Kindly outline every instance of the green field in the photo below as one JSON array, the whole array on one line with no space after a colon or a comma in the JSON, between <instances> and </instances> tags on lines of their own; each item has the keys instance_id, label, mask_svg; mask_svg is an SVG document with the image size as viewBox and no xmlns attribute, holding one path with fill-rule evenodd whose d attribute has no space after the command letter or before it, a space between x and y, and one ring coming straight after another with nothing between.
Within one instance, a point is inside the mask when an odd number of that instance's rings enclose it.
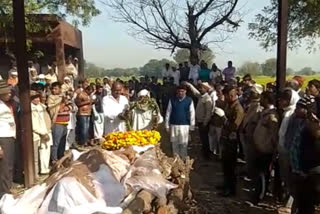
<instances>
[{"instance_id":1,"label":"green field","mask_svg":"<svg viewBox=\"0 0 320 214\"><path fill-rule=\"evenodd\" d=\"M252 78L259 84L265 85L270 82L274 82L275 81L275 77L263 76L257 76ZM306 87L309 81L313 79L317 79L320 80L320 75L313 75L311 76L304 76L305 80L303 87L304 88ZM287 79L289 79L293 77L294 76L288 76Z\"/></svg>"}]
</instances>

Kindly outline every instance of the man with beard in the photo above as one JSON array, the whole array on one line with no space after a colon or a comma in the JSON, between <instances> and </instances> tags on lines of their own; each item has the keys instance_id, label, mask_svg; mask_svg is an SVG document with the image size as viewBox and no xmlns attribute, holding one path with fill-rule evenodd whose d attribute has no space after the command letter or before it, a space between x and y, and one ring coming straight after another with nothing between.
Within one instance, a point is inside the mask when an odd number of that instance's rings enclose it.
<instances>
[{"instance_id":1,"label":"man with beard","mask_svg":"<svg viewBox=\"0 0 320 214\"><path fill-rule=\"evenodd\" d=\"M148 90L144 89L138 93L138 99L137 101L132 103L130 107L130 113L132 113L131 117L132 121L132 129L135 130L152 130L157 128L158 124L162 123L163 119L161 115L159 107L154 98L150 98L150 93Z\"/></svg>"}]
</instances>

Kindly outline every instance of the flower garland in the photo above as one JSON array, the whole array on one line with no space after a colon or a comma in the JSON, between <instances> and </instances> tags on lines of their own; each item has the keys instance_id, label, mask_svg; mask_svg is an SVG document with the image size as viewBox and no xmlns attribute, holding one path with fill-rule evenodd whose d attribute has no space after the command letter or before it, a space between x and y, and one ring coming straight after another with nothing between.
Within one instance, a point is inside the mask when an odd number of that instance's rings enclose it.
<instances>
[{"instance_id":1,"label":"flower garland","mask_svg":"<svg viewBox=\"0 0 320 214\"><path fill-rule=\"evenodd\" d=\"M138 101L130 103L130 106L128 111L127 114L124 115L123 119L125 120L127 132L132 130L132 110L134 109L138 109L144 111L146 111L151 110L153 114L152 123L153 130L157 128L158 122L158 115L160 112L159 106L158 105L155 99L147 97L144 98Z\"/></svg>"},{"instance_id":2,"label":"flower garland","mask_svg":"<svg viewBox=\"0 0 320 214\"><path fill-rule=\"evenodd\" d=\"M121 148L127 148L125 147L136 145L136 146L155 145L160 141L161 137L160 133L156 131L152 131L145 130L141 131L135 131L121 132L117 132L111 133L105 136L106 141L101 144L102 148L108 150L118 150Z\"/></svg>"}]
</instances>

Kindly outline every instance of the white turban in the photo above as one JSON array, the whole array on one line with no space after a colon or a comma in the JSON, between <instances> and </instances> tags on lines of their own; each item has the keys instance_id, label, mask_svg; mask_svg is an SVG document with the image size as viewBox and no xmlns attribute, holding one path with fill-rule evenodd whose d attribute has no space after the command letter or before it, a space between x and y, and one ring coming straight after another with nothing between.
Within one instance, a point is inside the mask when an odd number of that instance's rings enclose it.
<instances>
[{"instance_id":1,"label":"white turban","mask_svg":"<svg viewBox=\"0 0 320 214\"><path fill-rule=\"evenodd\" d=\"M142 96L146 96L150 97L150 92L148 90L144 89L142 90L137 94L139 98L140 97Z\"/></svg>"},{"instance_id":2,"label":"white turban","mask_svg":"<svg viewBox=\"0 0 320 214\"><path fill-rule=\"evenodd\" d=\"M204 82L203 82L199 84L201 84L201 85L210 90L211 89L213 88L208 84L210 83Z\"/></svg>"}]
</instances>

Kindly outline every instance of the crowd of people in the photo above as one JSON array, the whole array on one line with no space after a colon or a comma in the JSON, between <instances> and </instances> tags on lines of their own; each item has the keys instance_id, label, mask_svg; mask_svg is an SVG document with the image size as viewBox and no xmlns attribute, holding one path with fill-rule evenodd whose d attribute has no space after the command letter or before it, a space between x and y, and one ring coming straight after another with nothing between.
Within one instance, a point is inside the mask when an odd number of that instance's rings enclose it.
<instances>
[{"instance_id":1,"label":"crowd of people","mask_svg":"<svg viewBox=\"0 0 320 214\"><path fill-rule=\"evenodd\" d=\"M191 131L198 130L204 159L221 161L224 177L224 184L217 187L223 196L228 197L236 194L237 186L237 159L244 159L246 166L245 174L249 178L252 189L251 203L258 204L270 191L271 176L276 188L273 194L279 200L286 196L288 209L292 207L293 213L304 214L313 214L320 190L320 146L319 142L320 132L319 120L320 116L320 80L311 80L304 91L302 87L304 83L303 77L296 76L286 82L286 86L277 96L275 83L269 83L265 86L257 84L250 75L246 75L241 79L236 76L236 70L231 61L222 72L214 63L209 70L206 61L179 64L179 68L166 64L161 74L161 81L156 77L142 76L139 80L133 77L126 82L119 79L115 80L109 77L97 78L92 83L87 79L78 80L77 60L70 57L66 60L65 76L62 83L58 82L57 67L55 62L50 63L46 74L41 74L32 61L28 63L31 88L30 92L34 148L34 164L36 176L49 173L51 165L55 164L68 149L98 145L105 134L118 131L156 129L162 121L170 137L173 153L184 159L188 154L188 145ZM0 195L10 191L15 170L15 160L19 159L19 152L15 151L22 140L17 137L20 130L17 122L19 117L18 78L17 70L13 68L9 72L7 80L0 80L0 172Z\"/></svg>"}]
</instances>

